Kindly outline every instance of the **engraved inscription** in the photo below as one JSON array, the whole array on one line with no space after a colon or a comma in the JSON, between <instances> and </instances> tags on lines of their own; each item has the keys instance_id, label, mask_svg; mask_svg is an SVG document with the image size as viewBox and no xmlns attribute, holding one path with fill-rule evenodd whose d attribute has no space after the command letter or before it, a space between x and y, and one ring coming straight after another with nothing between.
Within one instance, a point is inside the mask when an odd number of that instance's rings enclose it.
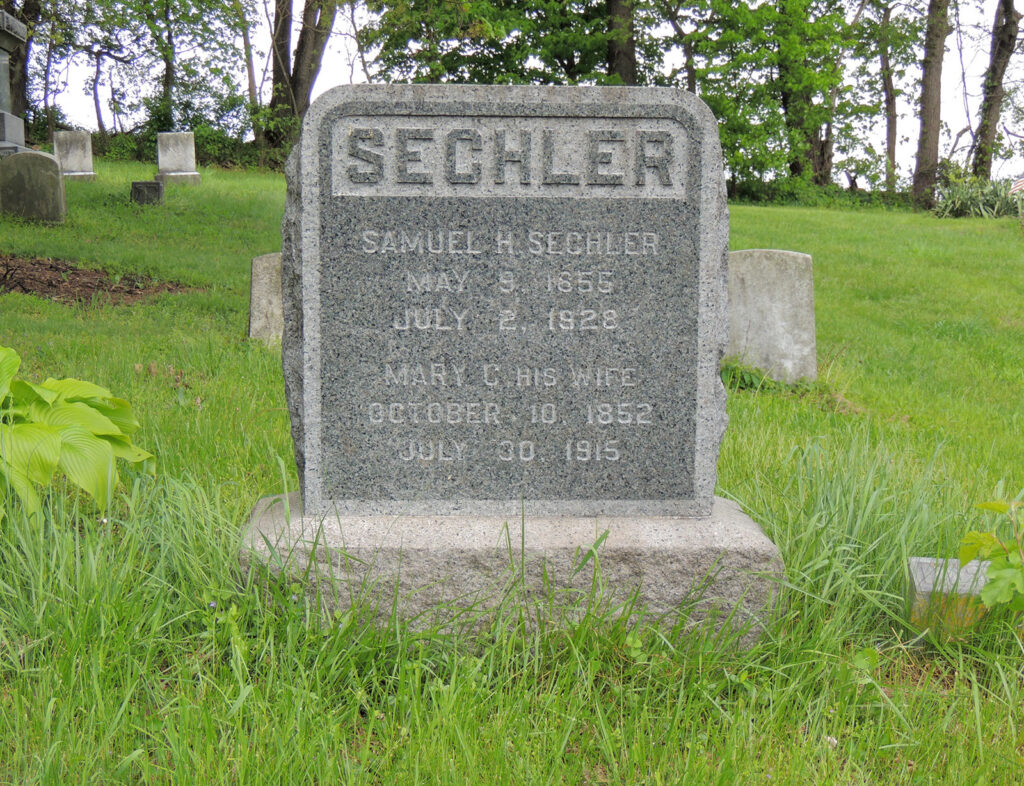
<instances>
[{"instance_id":1,"label":"engraved inscription","mask_svg":"<svg viewBox=\"0 0 1024 786\"><path fill-rule=\"evenodd\" d=\"M450 193L465 196L521 195L560 196L570 193L584 198L637 196L652 197L679 197L685 189L688 141L676 123L668 120L651 120L641 129L634 123L614 118L539 119L479 117L470 122L456 118L433 118L428 125L404 116L347 117L332 128L333 159L332 186L334 195L361 195Z\"/></svg>"}]
</instances>

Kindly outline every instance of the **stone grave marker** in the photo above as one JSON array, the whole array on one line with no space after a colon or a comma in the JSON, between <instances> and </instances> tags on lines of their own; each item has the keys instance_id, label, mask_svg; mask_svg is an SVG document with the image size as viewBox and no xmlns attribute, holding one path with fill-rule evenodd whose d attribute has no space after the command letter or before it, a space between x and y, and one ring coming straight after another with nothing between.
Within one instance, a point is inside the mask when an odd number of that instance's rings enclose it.
<instances>
[{"instance_id":1,"label":"stone grave marker","mask_svg":"<svg viewBox=\"0 0 1024 786\"><path fill-rule=\"evenodd\" d=\"M156 179L165 183L173 183L197 185L201 182L201 175L196 169L194 136L193 132L162 132L157 134L158 171Z\"/></svg>"},{"instance_id":2,"label":"stone grave marker","mask_svg":"<svg viewBox=\"0 0 1024 786\"><path fill-rule=\"evenodd\" d=\"M131 201L141 205L162 204L164 197L164 183L158 179L151 181L135 181L131 182L130 197Z\"/></svg>"},{"instance_id":3,"label":"stone grave marker","mask_svg":"<svg viewBox=\"0 0 1024 786\"><path fill-rule=\"evenodd\" d=\"M277 252L254 257L251 264L250 306L248 329L249 338L260 340L269 345L280 343L283 331L283 323L281 277L281 253Z\"/></svg>"},{"instance_id":4,"label":"stone grave marker","mask_svg":"<svg viewBox=\"0 0 1024 786\"><path fill-rule=\"evenodd\" d=\"M817 379L816 338L812 258L807 254L781 250L754 249L730 252L729 257L729 340L727 355L768 372L774 378L790 383L800 379L813 380Z\"/></svg>"},{"instance_id":5,"label":"stone grave marker","mask_svg":"<svg viewBox=\"0 0 1024 786\"><path fill-rule=\"evenodd\" d=\"M11 114L12 107L10 89L10 54L17 46L25 41L27 36L27 28L23 23L5 11L0 10L0 157L27 150L25 146L24 126L21 118Z\"/></svg>"},{"instance_id":6,"label":"stone grave marker","mask_svg":"<svg viewBox=\"0 0 1024 786\"><path fill-rule=\"evenodd\" d=\"M65 179L80 180L94 180L96 175L93 169L93 160L91 136L88 131L56 131L53 136L54 154L60 164Z\"/></svg>"},{"instance_id":7,"label":"stone grave marker","mask_svg":"<svg viewBox=\"0 0 1024 786\"><path fill-rule=\"evenodd\" d=\"M15 153L0 159L0 211L31 220L60 223L64 221L66 214L65 189L59 163L54 156L42 152L28 151Z\"/></svg>"},{"instance_id":8,"label":"stone grave marker","mask_svg":"<svg viewBox=\"0 0 1024 786\"><path fill-rule=\"evenodd\" d=\"M600 539L601 567L614 595L624 598L636 589L652 614L672 613L705 581L704 610L743 602L744 616L764 611L772 586L754 574L780 570L779 552L735 505L714 497L717 455L727 416L718 367L727 336L726 283L727 211L716 120L693 95L671 90L561 87L356 86L332 90L312 105L289 163L282 265L284 319L283 364L302 497L263 499L252 516L247 557L288 555L336 578L398 582L401 613L415 615L446 599L489 598L510 565L509 542L528 588L590 586L586 572L573 572L574 561Z\"/></svg>"},{"instance_id":9,"label":"stone grave marker","mask_svg":"<svg viewBox=\"0 0 1024 786\"><path fill-rule=\"evenodd\" d=\"M911 625L920 630L931 628L937 635L954 635L962 633L975 624L985 615L986 610L980 598L980 592L988 582L987 571L990 563L986 561L973 561L964 565L956 558L944 558L908 557L907 606Z\"/></svg>"}]
</instances>

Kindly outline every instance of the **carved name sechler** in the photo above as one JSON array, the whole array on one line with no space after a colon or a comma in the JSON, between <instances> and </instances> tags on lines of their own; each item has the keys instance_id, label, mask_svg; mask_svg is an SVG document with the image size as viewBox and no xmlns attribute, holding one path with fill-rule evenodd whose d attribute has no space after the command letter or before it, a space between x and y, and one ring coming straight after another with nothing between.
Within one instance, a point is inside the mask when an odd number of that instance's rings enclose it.
<instances>
[{"instance_id":1,"label":"carved name sechler","mask_svg":"<svg viewBox=\"0 0 1024 786\"><path fill-rule=\"evenodd\" d=\"M332 132L333 153L332 184L334 196L426 194L448 193L463 196L487 196L508 195L608 197L678 197L682 194L687 162L687 139L677 124L667 121L650 121L642 127L614 118L542 118L529 120L485 117L466 119L381 117L345 118L334 125Z\"/></svg>"}]
</instances>

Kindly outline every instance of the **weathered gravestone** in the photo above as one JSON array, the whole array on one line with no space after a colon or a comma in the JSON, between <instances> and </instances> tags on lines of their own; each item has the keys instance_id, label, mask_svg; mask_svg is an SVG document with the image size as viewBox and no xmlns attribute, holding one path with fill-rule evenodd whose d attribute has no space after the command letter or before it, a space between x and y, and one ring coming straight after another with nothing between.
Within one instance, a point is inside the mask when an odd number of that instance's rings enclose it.
<instances>
[{"instance_id":1,"label":"weathered gravestone","mask_svg":"<svg viewBox=\"0 0 1024 786\"><path fill-rule=\"evenodd\" d=\"M130 197L131 201L141 205L162 204L164 197L164 182L157 180L152 181L135 181L131 182Z\"/></svg>"},{"instance_id":2,"label":"weathered gravestone","mask_svg":"<svg viewBox=\"0 0 1024 786\"><path fill-rule=\"evenodd\" d=\"M958 559L909 557L908 564L907 604L910 624L918 629L930 628L938 635L954 635L962 633L975 624L985 615L986 610L980 598L981 591L988 582L987 572L990 563L986 561L974 561L962 565Z\"/></svg>"},{"instance_id":3,"label":"weathered gravestone","mask_svg":"<svg viewBox=\"0 0 1024 786\"><path fill-rule=\"evenodd\" d=\"M201 183L201 175L196 169L194 136L193 132L162 132L157 134L158 171L156 179L165 183L171 183L195 185Z\"/></svg>"},{"instance_id":4,"label":"weathered gravestone","mask_svg":"<svg viewBox=\"0 0 1024 786\"><path fill-rule=\"evenodd\" d=\"M283 315L281 277L281 253L277 252L254 257L251 264L250 306L248 329L248 336L270 345L281 342L283 330Z\"/></svg>"},{"instance_id":5,"label":"weathered gravestone","mask_svg":"<svg viewBox=\"0 0 1024 786\"><path fill-rule=\"evenodd\" d=\"M21 118L11 114L12 107L10 89L10 53L27 38L27 28L23 23L5 11L0 10L0 157L27 150L25 147L24 126Z\"/></svg>"},{"instance_id":6,"label":"weathered gravestone","mask_svg":"<svg viewBox=\"0 0 1024 786\"><path fill-rule=\"evenodd\" d=\"M60 164L65 179L82 180L94 180L96 175L93 169L93 161L91 135L86 131L55 131L53 137L54 154Z\"/></svg>"},{"instance_id":7,"label":"weathered gravestone","mask_svg":"<svg viewBox=\"0 0 1024 786\"><path fill-rule=\"evenodd\" d=\"M694 95L655 89L537 87L364 86L334 89L311 106L289 165L283 253L284 373L303 497L264 499L253 513L248 546L263 558L290 556L299 571L314 560L328 594L344 604L354 582L379 580L399 593L399 611L414 616L445 600L491 599L513 560L530 590L590 587L591 577L573 567L595 542L610 593L623 600L635 589L652 614L677 612L700 585L705 591L698 615L744 601L741 616L760 613L769 600L772 584L758 575L780 570L778 551L734 504L714 497L717 454L727 417L718 366L726 340L726 252L728 221L716 122Z\"/></svg>"},{"instance_id":8,"label":"weathered gravestone","mask_svg":"<svg viewBox=\"0 0 1024 786\"><path fill-rule=\"evenodd\" d=\"M59 163L52 155L34 151L16 153L0 159L0 211L26 219L58 223L63 222L66 216L65 190Z\"/></svg>"},{"instance_id":9,"label":"weathered gravestone","mask_svg":"<svg viewBox=\"0 0 1024 786\"><path fill-rule=\"evenodd\" d=\"M729 257L729 339L727 354L746 364L765 370L773 377L791 383L801 379L813 380L817 378L816 339L812 259L810 255L786 250L753 249L730 252Z\"/></svg>"}]
</instances>

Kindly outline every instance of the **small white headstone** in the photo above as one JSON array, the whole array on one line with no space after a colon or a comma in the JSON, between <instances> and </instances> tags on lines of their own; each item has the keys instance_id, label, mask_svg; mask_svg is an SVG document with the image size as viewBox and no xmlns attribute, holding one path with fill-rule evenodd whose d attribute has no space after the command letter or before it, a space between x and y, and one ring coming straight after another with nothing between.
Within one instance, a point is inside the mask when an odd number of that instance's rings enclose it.
<instances>
[{"instance_id":1,"label":"small white headstone","mask_svg":"<svg viewBox=\"0 0 1024 786\"><path fill-rule=\"evenodd\" d=\"M817 378L816 343L812 259L810 255L791 251L755 249L730 252L729 257L729 342L726 355L737 358L743 363L765 370L774 378L791 383L801 379L813 380Z\"/></svg>"},{"instance_id":2,"label":"small white headstone","mask_svg":"<svg viewBox=\"0 0 1024 786\"><path fill-rule=\"evenodd\" d=\"M168 183L198 184L202 176L196 171L194 134L191 132L157 133L158 172L155 179Z\"/></svg>"},{"instance_id":3,"label":"small white headstone","mask_svg":"<svg viewBox=\"0 0 1024 786\"><path fill-rule=\"evenodd\" d=\"M85 131L55 131L53 138L54 154L60 164L65 179L74 179L91 180L96 178L93 169L93 161L91 135Z\"/></svg>"}]
</instances>

